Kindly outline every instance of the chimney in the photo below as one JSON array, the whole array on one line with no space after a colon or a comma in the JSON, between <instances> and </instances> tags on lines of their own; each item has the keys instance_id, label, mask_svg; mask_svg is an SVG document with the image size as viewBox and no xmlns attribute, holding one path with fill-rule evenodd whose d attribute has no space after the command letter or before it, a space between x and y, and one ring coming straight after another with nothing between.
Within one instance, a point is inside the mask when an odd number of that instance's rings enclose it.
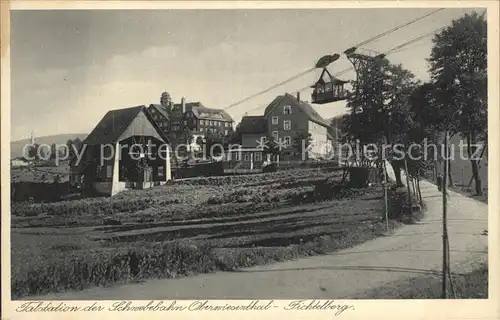
<instances>
[{"instance_id":1,"label":"chimney","mask_svg":"<svg viewBox=\"0 0 500 320\"><path fill-rule=\"evenodd\" d=\"M182 97L181 100L181 107L182 113L183 115L186 111L185 104L185 97Z\"/></svg>"},{"instance_id":2,"label":"chimney","mask_svg":"<svg viewBox=\"0 0 500 320\"><path fill-rule=\"evenodd\" d=\"M295 97L297 97L297 101L300 102L300 92L297 92L297 96Z\"/></svg>"}]
</instances>

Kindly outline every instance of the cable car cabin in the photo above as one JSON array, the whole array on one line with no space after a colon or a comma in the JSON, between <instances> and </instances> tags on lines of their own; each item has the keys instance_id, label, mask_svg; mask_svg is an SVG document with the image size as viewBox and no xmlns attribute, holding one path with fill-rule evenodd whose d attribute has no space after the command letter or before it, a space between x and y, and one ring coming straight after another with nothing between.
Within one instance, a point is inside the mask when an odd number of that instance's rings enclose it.
<instances>
[{"instance_id":1,"label":"cable car cabin","mask_svg":"<svg viewBox=\"0 0 500 320\"><path fill-rule=\"evenodd\" d=\"M324 104L338 101L347 99L349 92L343 86L349 81L344 81L336 78L330 74L328 70L324 68L319 80L310 88L314 89L311 97L312 103L317 104Z\"/></svg>"}]
</instances>

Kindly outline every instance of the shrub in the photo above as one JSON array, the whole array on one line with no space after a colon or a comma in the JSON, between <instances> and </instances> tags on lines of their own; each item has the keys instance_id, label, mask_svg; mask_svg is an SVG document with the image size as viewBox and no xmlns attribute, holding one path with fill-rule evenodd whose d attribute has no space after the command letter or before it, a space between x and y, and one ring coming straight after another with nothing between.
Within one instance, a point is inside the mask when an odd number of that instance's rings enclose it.
<instances>
[{"instance_id":1,"label":"shrub","mask_svg":"<svg viewBox=\"0 0 500 320\"><path fill-rule=\"evenodd\" d=\"M217 197L211 197L207 200L207 204L211 205L215 205L218 204L223 203L221 199Z\"/></svg>"},{"instance_id":2,"label":"shrub","mask_svg":"<svg viewBox=\"0 0 500 320\"><path fill-rule=\"evenodd\" d=\"M415 211L411 208L415 205L419 205L415 198L412 197L410 204L408 198L408 194L406 189L398 188L393 185L388 189L388 208L389 206L388 214L389 218L400 221L404 223L413 223L421 219L423 215L422 209L417 212L413 212Z\"/></svg>"},{"instance_id":3,"label":"shrub","mask_svg":"<svg viewBox=\"0 0 500 320\"><path fill-rule=\"evenodd\" d=\"M103 225L120 225L122 224L121 221L114 219L110 218L107 218L103 219Z\"/></svg>"},{"instance_id":4,"label":"shrub","mask_svg":"<svg viewBox=\"0 0 500 320\"><path fill-rule=\"evenodd\" d=\"M91 251L80 250L56 256L52 259L40 260L32 266L31 270L26 273L17 272L13 269L12 282L12 298L20 298L26 296L43 294L49 292L56 292L64 290L81 290L90 286L102 286L134 279L155 278L170 278L185 275L192 273L209 272L215 270L216 266L215 260L212 254L212 248L204 244L173 242L174 243L146 244L129 248L102 248Z\"/></svg>"}]
</instances>

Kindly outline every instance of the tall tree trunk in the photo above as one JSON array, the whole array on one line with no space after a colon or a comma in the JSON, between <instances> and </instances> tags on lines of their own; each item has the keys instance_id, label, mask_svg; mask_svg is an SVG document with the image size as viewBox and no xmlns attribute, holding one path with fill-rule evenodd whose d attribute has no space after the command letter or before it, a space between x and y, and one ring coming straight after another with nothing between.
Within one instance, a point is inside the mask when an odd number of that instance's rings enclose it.
<instances>
[{"instance_id":1,"label":"tall tree trunk","mask_svg":"<svg viewBox=\"0 0 500 320\"><path fill-rule=\"evenodd\" d=\"M475 145L475 138L473 130L471 133L467 135L468 153L472 168L472 174L475 181L475 187L476 195L481 196L483 195L483 191L481 177L480 178L478 159L473 159L472 157L476 151L477 147Z\"/></svg>"},{"instance_id":2,"label":"tall tree trunk","mask_svg":"<svg viewBox=\"0 0 500 320\"><path fill-rule=\"evenodd\" d=\"M402 180L401 177L401 168L399 164L395 161L391 161L391 165L393 168L396 180L396 184L398 187L403 186Z\"/></svg>"},{"instance_id":3,"label":"tall tree trunk","mask_svg":"<svg viewBox=\"0 0 500 320\"><path fill-rule=\"evenodd\" d=\"M450 187L454 187L453 176L452 178L451 163L451 159L448 159L448 186ZM451 152L449 149L448 153L448 157L451 157Z\"/></svg>"},{"instance_id":4,"label":"tall tree trunk","mask_svg":"<svg viewBox=\"0 0 500 320\"><path fill-rule=\"evenodd\" d=\"M420 183L420 178L421 177L417 176L417 186L418 196L421 208L423 208L423 201L421 192Z\"/></svg>"},{"instance_id":5,"label":"tall tree trunk","mask_svg":"<svg viewBox=\"0 0 500 320\"><path fill-rule=\"evenodd\" d=\"M410 181L408 167L407 163L407 159L405 158L404 162L405 168L405 172L407 188L408 198L408 210L409 210L408 214L411 214L412 207L412 203Z\"/></svg>"}]
</instances>

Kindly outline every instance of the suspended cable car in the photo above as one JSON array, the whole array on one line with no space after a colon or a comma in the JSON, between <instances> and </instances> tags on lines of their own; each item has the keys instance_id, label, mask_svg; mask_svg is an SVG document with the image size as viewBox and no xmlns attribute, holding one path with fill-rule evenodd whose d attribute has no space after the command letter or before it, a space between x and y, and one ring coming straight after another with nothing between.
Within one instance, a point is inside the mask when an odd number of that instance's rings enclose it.
<instances>
[{"instance_id":1,"label":"suspended cable car","mask_svg":"<svg viewBox=\"0 0 500 320\"><path fill-rule=\"evenodd\" d=\"M312 103L317 104L324 104L348 99L349 93L344 87L344 84L348 83L348 81L341 80L336 78L324 67L319 80L310 88L313 88L313 92L311 97Z\"/></svg>"}]
</instances>

